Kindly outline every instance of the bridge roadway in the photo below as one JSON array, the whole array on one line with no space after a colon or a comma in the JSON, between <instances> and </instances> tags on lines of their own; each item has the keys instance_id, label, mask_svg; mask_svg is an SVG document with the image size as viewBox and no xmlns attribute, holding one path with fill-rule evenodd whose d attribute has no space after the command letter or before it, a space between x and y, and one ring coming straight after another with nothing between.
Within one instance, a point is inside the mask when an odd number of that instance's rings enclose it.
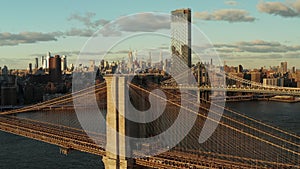
<instances>
[{"instance_id":1,"label":"bridge roadway","mask_svg":"<svg viewBox=\"0 0 300 169\"><path fill-rule=\"evenodd\" d=\"M248 164L240 162L236 162L208 157L203 156L199 154L190 154L192 153L176 150L172 150L152 157L139 158L135 160L135 163L141 166L146 166L148 167L161 169L162 168L172 168L176 169L181 168L200 169L206 168L222 168L235 169L237 168L242 169L246 169L258 167L258 166L255 166L255 161L254 164ZM262 167L260 166L259 166L260 169ZM262 168L266 168L268 167L264 167Z\"/></svg>"},{"instance_id":2,"label":"bridge roadway","mask_svg":"<svg viewBox=\"0 0 300 169\"><path fill-rule=\"evenodd\" d=\"M53 124L26 119L22 119L14 116L0 115L0 130L29 138L48 143L62 147L68 149L72 149L97 155L101 156L105 156L105 149L100 147L104 147L105 139L103 135L93 135L100 141L97 143L101 145L95 144L93 140L87 136L85 132L79 129L71 128L64 126L59 126ZM151 157L144 159L145 158L137 159L135 163L143 166L153 167L155 166L159 168L162 166L170 168L180 165L187 164L180 161L178 162L173 159L164 159L161 157Z\"/></svg>"},{"instance_id":3,"label":"bridge roadway","mask_svg":"<svg viewBox=\"0 0 300 169\"><path fill-rule=\"evenodd\" d=\"M228 92L239 92L258 93L270 94L281 95L287 95L300 96L300 88L289 88L283 87L285 88L281 88L273 87L275 88L264 87L266 88L260 87L219 87L207 86L203 86L197 87L199 86L180 85L173 86L171 85L162 85L161 88L166 89L176 89L195 90L205 91Z\"/></svg>"},{"instance_id":4,"label":"bridge roadway","mask_svg":"<svg viewBox=\"0 0 300 169\"><path fill-rule=\"evenodd\" d=\"M37 140L48 143L53 144L66 149L72 149L81 151L102 156L105 155L105 151L102 147L104 142L104 136L94 134L93 137L95 137L100 141L96 145L91 138L89 138L85 132L79 129L72 128L64 126L60 126L53 124L26 119L22 119L14 116L0 115L0 130L10 133L18 135Z\"/></svg>"},{"instance_id":5,"label":"bridge roadway","mask_svg":"<svg viewBox=\"0 0 300 169\"><path fill-rule=\"evenodd\" d=\"M22 136L55 145L67 150L72 149L84 152L101 156L105 156L106 154L104 147L105 147L105 136L101 134L91 133L86 134L83 130L59 125L43 122L11 116L5 115L0 115L0 130L10 133ZM206 167L215 168L253 168L254 165L252 164L241 162L225 160L220 158L216 158L208 157L204 156L199 153L193 153L189 152L181 151L175 149L156 156L152 157L137 158L134 160L136 165L149 167L154 168L208 168ZM134 152L134 155L138 155L138 152ZM97 143L93 142L96 138ZM92 140L89 136L93 137Z\"/></svg>"}]
</instances>

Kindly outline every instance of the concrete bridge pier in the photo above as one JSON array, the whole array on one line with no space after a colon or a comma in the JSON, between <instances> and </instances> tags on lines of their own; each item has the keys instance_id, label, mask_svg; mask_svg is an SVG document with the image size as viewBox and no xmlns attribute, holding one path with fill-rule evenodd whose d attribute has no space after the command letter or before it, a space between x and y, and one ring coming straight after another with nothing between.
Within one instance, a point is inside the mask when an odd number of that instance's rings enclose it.
<instances>
[{"instance_id":1,"label":"concrete bridge pier","mask_svg":"<svg viewBox=\"0 0 300 169\"><path fill-rule=\"evenodd\" d=\"M107 87L107 112L106 121L107 125L106 142L106 156L103 157L103 162L106 169L123 169L132 168L133 164L131 160L126 158L126 155L130 155L130 143L126 142L125 136L129 134L129 128L126 123L126 104L130 101L127 101L125 95L127 94L125 88L127 87L126 83L127 83L126 77L105 76Z\"/></svg>"}]
</instances>

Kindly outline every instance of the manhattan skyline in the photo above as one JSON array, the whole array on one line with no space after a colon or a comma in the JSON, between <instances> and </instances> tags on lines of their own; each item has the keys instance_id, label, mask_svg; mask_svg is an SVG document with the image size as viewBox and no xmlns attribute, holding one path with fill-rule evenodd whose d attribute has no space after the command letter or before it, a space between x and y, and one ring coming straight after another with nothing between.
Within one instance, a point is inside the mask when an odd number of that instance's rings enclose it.
<instances>
[{"instance_id":1,"label":"manhattan skyline","mask_svg":"<svg viewBox=\"0 0 300 169\"><path fill-rule=\"evenodd\" d=\"M10 68L27 68L29 63L33 61L35 57L40 57L48 52L61 55L67 55L69 59L69 63L75 63L77 55L92 34L100 29L106 24L123 16L144 12L151 12L168 13L174 9L187 7L192 9L192 23L200 29L209 39L216 49L221 59L229 65L236 65L241 64L248 69L265 66L268 67L284 61L290 62L289 67L294 66L299 69L300 63L298 60L300 57L300 42L298 32L300 25L300 0L290 1L221 1L217 3L210 2L182 1L177 2L168 0L158 4L153 2L141 1L136 1L132 3L125 1L119 2L115 1L103 2L74 2L66 0L58 2L38 2L32 1L20 2L14 1L6 2L0 8L1 12L0 45L0 58L1 66L6 65ZM142 17L134 18L123 23L121 31L126 32L139 32L140 30L152 32L169 28L165 18L156 19L151 13L147 13ZM130 47L139 51L139 46L132 45L122 49L116 54L126 57L128 51ZM103 36L113 38L119 36L111 32L106 32ZM134 24L135 31L126 26L130 24Z\"/></svg>"}]
</instances>

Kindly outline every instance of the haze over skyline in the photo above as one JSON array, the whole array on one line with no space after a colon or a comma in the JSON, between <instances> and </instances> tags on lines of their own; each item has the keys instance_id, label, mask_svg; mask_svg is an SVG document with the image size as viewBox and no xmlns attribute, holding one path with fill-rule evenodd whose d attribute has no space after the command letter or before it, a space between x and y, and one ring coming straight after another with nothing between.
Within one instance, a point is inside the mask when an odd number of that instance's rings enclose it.
<instances>
[{"instance_id":1,"label":"haze over skyline","mask_svg":"<svg viewBox=\"0 0 300 169\"><path fill-rule=\"evenodd\" d=\"M70 63L74 63L78 54L90 36L106 24L122 16L130 15L135 13L148 12L159 12L169 14L172 10L180 8L191 8L192 12L192 22L209 38L223 60L229 65L236 65L241 64L246 68L257 68L263 66L267 67L280 64L280 62L285 61L289 63L288 67L294 66L299 69L300 67L300 36L298 32L300 25L300 0L284 1L250 1L242 0L238 1L228 0L215 2L207 1L203 2L195 1L178 1L166 0L158 3L144 0L136 1L115 1L115 0L103 2L99 1L86 1L76 2L68 0L58 1L48 1L42 2L30 0L26 1L21 1L12 0L4 3L0 7L0 16L1 20L0 35L0 66L6 65L10 68L27 68L29 62L33 62L34 58L44 55L49 51L54 54L67 55ZM168 28L168 23L162 18L159 19L148 13L140 17L132 18L120 24L120 32L137 32L141 30L152 32ZM102 35L106 37L119 37L115 32L104 31ZM138 49L138 47L130 46L134 49ZM122 55L127 56L125 51Z\"/></svg>"}]
</instances>

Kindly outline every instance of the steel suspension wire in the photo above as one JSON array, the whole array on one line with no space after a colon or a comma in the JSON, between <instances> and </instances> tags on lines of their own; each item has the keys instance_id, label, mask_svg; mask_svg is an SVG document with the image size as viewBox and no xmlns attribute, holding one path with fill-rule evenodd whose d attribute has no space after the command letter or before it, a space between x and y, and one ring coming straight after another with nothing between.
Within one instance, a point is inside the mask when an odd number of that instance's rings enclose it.
<instances>
[{"instance_id":1,"label":"steel suspension wire","mask_svg":"<svg viewBox=\"0 0 300 169\"><path fill-rule=\"evenodd\" d=\"M279 128L273 126L266 123L264 123L260 121L245 115L238 112L230 109L227 107L223 107L213 102L206 100L202 98L199 98L203 101L207 103L214 104L212 105L216 106L220 108L223 108L228 111L234 114L244 118L251 121L255 122L259 124L270 128L277 131L285 134L296 138L299 139L300 139L300 136L297 135L283 130ZM190 93L186 93L188 94L195 97L199 97Z\"/></svg>"},{"instance_id":2,"label":"steel suspension wire","mask_svg":"<svg viewBox=\"0 0 300 169\"><path fill-rule=\"evenodd\" d=\"M295 154L299 156L299 153L284 147L271 142L267 140L262 139L256 136L251 134L244 131L242 131L226 124L221 122L220 124L223 126L224 126L239 133L241 133L245 135L255 139L256 140L260 141L275 147L278 148L282 149L293 154ZM151 92L144 89L138 86L131 84L129 85L132 86L136 88L144 91L150 94L154 95L156 94L151 93ZM170 101L165 99L160 96L156 95L155 97L157 97L173 104L181 107L181 105L176 104L178 103L170 102ZM289 164L281 164L280 165L289 166L293 166L295 165ZM198 112L192 112L198 114L198 116L202 116L203 118L203 115L197 113ZM265 161L266 163L273 164L273 162L267 161ZM190 111L191 113L192 111L190 109L186 108L185 109ZM214 119L207 119L214 121ZM243 157L243 159L248 159L244 157ZM251 160L254 161L255 161L255 159ZM277 151L273 152L276 153L276 152ZM260 161L263 162L263 160ZM267 152L269 151L268 149ZM247 158L250 159L252 158ZM279 164L278 162L277 164Z\"/></svg>"},{"instance_id":3,"label":"steel suspension wire","mask_svg":"<svg viewBox=\"0 0 300 169\"><path fill-rule=\"evenodd\" d=\"M223 117L229 120L239 124L241 125L249 128L262 133L263 134L265 134L269 136L282 141L293 145L297 147L300 147L300 144L295 143L285 139L266 132L258 129L249 125L246 124L238 121L223 114L222 117ZM186 100L187 101L192 104L196 106L200 106L200 108L202 108L208 111L209 111L209 109L205 107L201 106L198 104L196 104L190 101ZM201 98L201 100L205 101L205 102L213 104L219 107L219 108L223 108L226 109L226 107L223 107L206 100ZM212 112L217 115L221 115L221 114L217 112L211 111ZM284 134L285 134L289 132L284 132ZM300 138L299 136L298 138ZM250 121L250 118L249 119Z\"/></svg>"},{"instance_id":4,"label":"steel suspension wire","mask_svg":"<svg viewBox=\"0 0 300 169\"><path fill-rule=\"evenodd\" d=\"M25 112L32 110L34 110L45 107L55 104L60 103L64 103L65 101L69 101L73 99L69 97L71 97L73 96L74 98L79 97L86 94L90 94L90 93L99 91L105 88L106 88L106 86L99 89L92 90L96 87L98 87L104 84L105 83L101 83L94 86L89 87L76 92L64 95L60 97L56 98L40 103L39 103L29 106L24 107L24 108L12 110L11 111L1 112L0 114L12 114L16 113ZM87 92L88 93L83 93L83 92ZM82 93L84 94L79 94ZM91 91L88 91L89 90Z\"/></svg>"},{"instance_id":5,"label":"steel suspension wire","mask_svg":"<svg viewBox=\"0 0 300 169\"><path fill-rule=\"evenodd\" d=\"M248 133L239 129L233 127L222 122L219 122L214 119L207 117L194 111L189 108L183 107L177 103L173 102L162 97L158 95L154 94L149 91L138 86L133 84L131 84L129 85L135 88L139 89L157 97L168 102L173 105L176 106L180 107L190 112L207 119L226 127L233 130L250 137L263 142L266 143L267 143L273 146L281 149L291 153L293 154L300 155L300 152L297 152L284 147L271 142L258 137L254 135Z\"/></svg>"},{"instance_id":6,"label":"steel suspension wire","mask_svg":"<svg viewBox=\"0 0 300 169\"><path fill-rule=\"evenodd\" d=\"M222 115L225 118L229 120L239 124L246 127L250 128L256 131L260 132L269 136L277 139L282 141L293 145L297 147L300 147L300 144L298 144L271 134L253 127L229 117L226 115ZM294 135L280 129L278 129L270 125L265 124L254 119L228 109L228 112L229 111L235 114L245 118L248 120L250 120L258 123L264 125L273 129L273 128L283 133L294 137L300 139L300 137L296 135ZM202 98L199 98L202 100L206 102L214 105L222 109L223 109L227 110L227 108L206 100ZM208 111L209 109L200 105L190 101L183 98L180 99L183 99L189 103L198 107L199 106L204 109ZM176 97L180 97L173 94L172 93L165 90L163 91ZM219 112L215 112L213 111L211 112L217 115L221 115ZM193 96L196 97L198 96L192 94L188 92L185 93Z\"/></svg>"},{"instance_id":7,"label":"steel suspension wire","mask_svg":"<svg viewBox=\"0 0 300 169\"><path fill-rule=\"evenodd\" d=\"M284 143L288 143L294 146L299 147L299 144L292 142L283 138L278 137L264 131L256 129L256 128L250 126L240 122L234 119L230 119L232 118L225 116L227 115L224 115L222 116L229 120L239 124L242 126L244 126L250 128L255 131L257 131L274 138L284 142ZM210 110L205 107L201 106L190 101L185 99L185 100L193 105L197 106L197 107L199 106L203 109L207 111L208 111ZM221 115L217 112L212 111L212 113L219 115ZM175 95L169 92L165 91L166 92L169 94L173 95ZM251 148L249 151L250 153ZM178 95L177 97L179 97Z\"/></svg>"}]
</instances>

